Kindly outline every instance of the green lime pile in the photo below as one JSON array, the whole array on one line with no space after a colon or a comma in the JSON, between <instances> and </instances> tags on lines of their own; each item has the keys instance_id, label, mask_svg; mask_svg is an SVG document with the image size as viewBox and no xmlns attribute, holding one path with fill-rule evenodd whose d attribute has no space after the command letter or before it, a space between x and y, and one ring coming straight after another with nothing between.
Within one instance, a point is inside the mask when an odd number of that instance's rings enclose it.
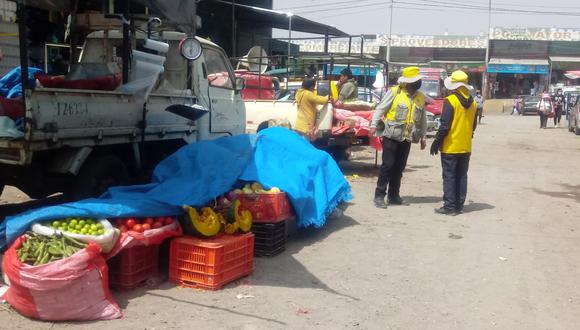
<instances>
[{"instance_id":1,"label":"green lime pile","mask_svg":"<svg viewBox=\"0 0 580 330\"><path fill-rule=\"evenodd\" d=\"M87 218L66 218L68 219L56 220L48 223L47 226L51 228L65 232L76 234L97 236L99 235L103 235L105 231L103 225L97 221L93 219Z\"/></svg>"}]
</instances>

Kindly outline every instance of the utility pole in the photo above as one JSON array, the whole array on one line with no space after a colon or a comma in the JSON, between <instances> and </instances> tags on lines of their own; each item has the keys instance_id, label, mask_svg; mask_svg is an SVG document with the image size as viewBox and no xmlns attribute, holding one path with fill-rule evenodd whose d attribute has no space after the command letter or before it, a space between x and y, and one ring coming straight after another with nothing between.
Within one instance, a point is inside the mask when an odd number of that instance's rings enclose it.
<instances>
[{"instance_id":1,"label":"utility pole","mask_svg":"<svg viewBox=\"0 0 580 330\"><path fill-rule=\"evenodd\" d=\"M291 13L287 13L288 21L288 34L287 53L287 57L286 66L287 70L286 85L286 89L288 89L289 83L289 78L290 72L289 68L290 64L291 46L292 30L292 18L293 14Z\"/></svg>"},{"instance_id":2,"label":"utility pole","mask_svg":"<svg viewBox=\"0 0 580 330\"><path fill-rule=\"evenodd\" d=\"M393 8L394 0L391 0L389 8L389 17L390 15L389 22L388 37L387 44L386 59L387 65L386 76L387 86L389 83L389 71L388 67L390 62L390 54L391 48L392 30L393 12Z\"/></svg>"},{"instance_id":3,"label":"utility pole","mask_svg":"<svg viewBox=\"0 0 580 330\"><path fill-rule=\"evenodd\" d=\"M491 25L491 8L492 10L491 1L493 0L489 0L488 15L487 39L487 40L485 60L485 71L483 72L482 83L482 92L485 98L489 98L488 77L488 67L490 52Z\"/></svg>"}]
</instances>

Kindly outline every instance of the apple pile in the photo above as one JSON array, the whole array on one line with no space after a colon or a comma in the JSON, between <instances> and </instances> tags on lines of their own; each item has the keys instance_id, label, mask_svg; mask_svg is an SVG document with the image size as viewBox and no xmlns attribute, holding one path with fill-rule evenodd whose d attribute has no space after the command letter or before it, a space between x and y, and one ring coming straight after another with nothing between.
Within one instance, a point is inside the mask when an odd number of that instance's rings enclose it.
<instances>
[{"instance_id":1,"label":"apple pile","mask_svg":"<svg viewBox=\"0 0 580 330\"><path fill-rule=\"evenodd\" d=\"M141 233L153 229L158 229L164 226L171 225L177 220L172 217L158 217L136 218L133 217L129 218L120 218L115 220L115 226L123 233L128 231L132 231Z\"/></svg>"}]
</instances>

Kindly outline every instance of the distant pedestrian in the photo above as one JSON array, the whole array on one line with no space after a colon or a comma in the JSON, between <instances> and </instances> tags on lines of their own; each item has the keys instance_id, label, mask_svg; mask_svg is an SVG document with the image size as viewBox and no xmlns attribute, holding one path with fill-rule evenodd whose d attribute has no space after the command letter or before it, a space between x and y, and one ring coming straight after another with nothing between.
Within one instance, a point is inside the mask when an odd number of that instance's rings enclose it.
<instances>
[{"instance_id":1,"label":"distant pedestrian","mask_svg":"<svg viewBox=\"0 0 580 330\"><path fill-rule=\"evenodd\" d=\"M476 115L477 111L477 104L469 92L472 88L468 83L468 75L461 70L453 72L451 76L445 79L444 85L452 93L445 100L440 121L440 127L432 144L430 150L431 155L436 155L440 150L443 178L443 197L444 203L443 207L436 209L435 213L450 215L462 213L467 194L467 176L472 148L472 138L477 125Z\"/></svg>"},{"instance_id":2,"label":"distant pedestrian","mask_svg":"<svg viewBox=\"0 0 580 330\"><path fill-rule=\"evenodd\" d=\"M309 140L311 141L315 127L317 111L317 105L323 105L329 102L329 96L319 96L314 93L316 85L316 80L311 78L305 78L301 87L296 94L297 114L297 118L295 127L295 131Z\"/></svg>"},{"instance_id":3,"label":"distant pedestrian","mask_svg":"<svg viewBox=\"0 0 580 330\"><path fill-rule=\"evenodd\" d=\"M482 95L480 90L476 90L476 95L474 99L477 105L477 111L478 123L482 123L481 122L483 115L484 99Z\"/></svg>"},{"instance_id":4,"label":"distant pedestrian","mask_svg":"<svg viewBox=\"0 0 580 330\"><path fill-rule=\"evenodd\" d=\"M521 104L523 101L521 97L517 96L514 99L513 103L513 107L511 115L519 115L520 111Z\"/></svg>"},{"instance_id":5,"label":"distant pedestrian","mask_svg":"<svg viewBox=\"0 0 580 330\"><path fill-rule=\"evenodd\" d=\"M425 107L425 96L420 90L422 77L418 67L407 67L402 70L402 75L398 80L399 85L389 89L374 111L370 127L370 136L382 136L382 162L375 192L374 203L377 208L388 208L384 198L387 196L389 204L401 205L405 203L400 196L400 190L402 174L405 169L410 151L411 143L421 143L421 150L425 149L426 145L425 139L427 127L427 117Z\"/></svg>"},{"instance_id":6,"label":"distant pedestrian","mask_svg":"<svg viewBox=\"0 0 580 330\"><path fill-rule=\"evenodd\" d=\"M338 97L338 101L343 102L354 101L358 100L358 86L356 82L353 78L352 72L350 68L345 68L339 73L341 74L337 86L339 93Z\"/></svg>"},{"instance_id":7,"label":"distant pedestrian","mask_svg":"<svg viewBox=\"0 0 580 330\"><path fill-rule=\"evenodd\" d=\"M555 128L559 127L564 107L565 100L562 89L558 89L553 101L554 105L554 126Z\"/></svg>"},{"instance_id":8,"label":"distant pedestrian","mask_svg":"<svg viewBox=\"0 0 580 330\"><path fill-rule=\"evenodd\" d=\"M553 115L553 106L551 98L549 94L547 93L543 93L540 98L539 102L537 104L538 113L540 117L540 128L543 129L547 128L547 124L548 118L552 113Z\"/></svg>"}]
</instances>

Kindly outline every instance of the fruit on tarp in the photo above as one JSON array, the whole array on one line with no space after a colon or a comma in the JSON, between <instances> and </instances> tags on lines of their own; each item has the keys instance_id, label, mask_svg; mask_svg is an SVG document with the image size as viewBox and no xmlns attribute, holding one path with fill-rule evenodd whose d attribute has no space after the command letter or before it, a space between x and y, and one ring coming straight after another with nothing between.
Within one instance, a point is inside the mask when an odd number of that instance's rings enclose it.
<instances>
[{"instance_id":1,"label":"fruit on tarp","mask_svg":"<svg viewBox=\"0 0 580 330\"><path fill-rule=\"evenodd\" d=\"M46 236L37 234L33 232L26 232L24 240L22 244L17 250L17 254L20 261L29 265L42 265L50 262L67 258L71 256L80 250L85 248L86 244L67 236L61 234L52 236Z\"/></svg>"},{"instance_id":2,"label":"fruit on tarp","mask_svg":"<svg viewBox=\"0 0 580 330\"><path fill-rule=\"evenodd\" d=\"M200 215L196 209L190 206L184 205L183 209L185 213L186 219L192 226L195 231L199 234L206 237L211 237L216 235L220 232L221 228L221 224L219 216L214 212L211 208L207 207L202 208Z\"/></svg>"}]
</instances>

